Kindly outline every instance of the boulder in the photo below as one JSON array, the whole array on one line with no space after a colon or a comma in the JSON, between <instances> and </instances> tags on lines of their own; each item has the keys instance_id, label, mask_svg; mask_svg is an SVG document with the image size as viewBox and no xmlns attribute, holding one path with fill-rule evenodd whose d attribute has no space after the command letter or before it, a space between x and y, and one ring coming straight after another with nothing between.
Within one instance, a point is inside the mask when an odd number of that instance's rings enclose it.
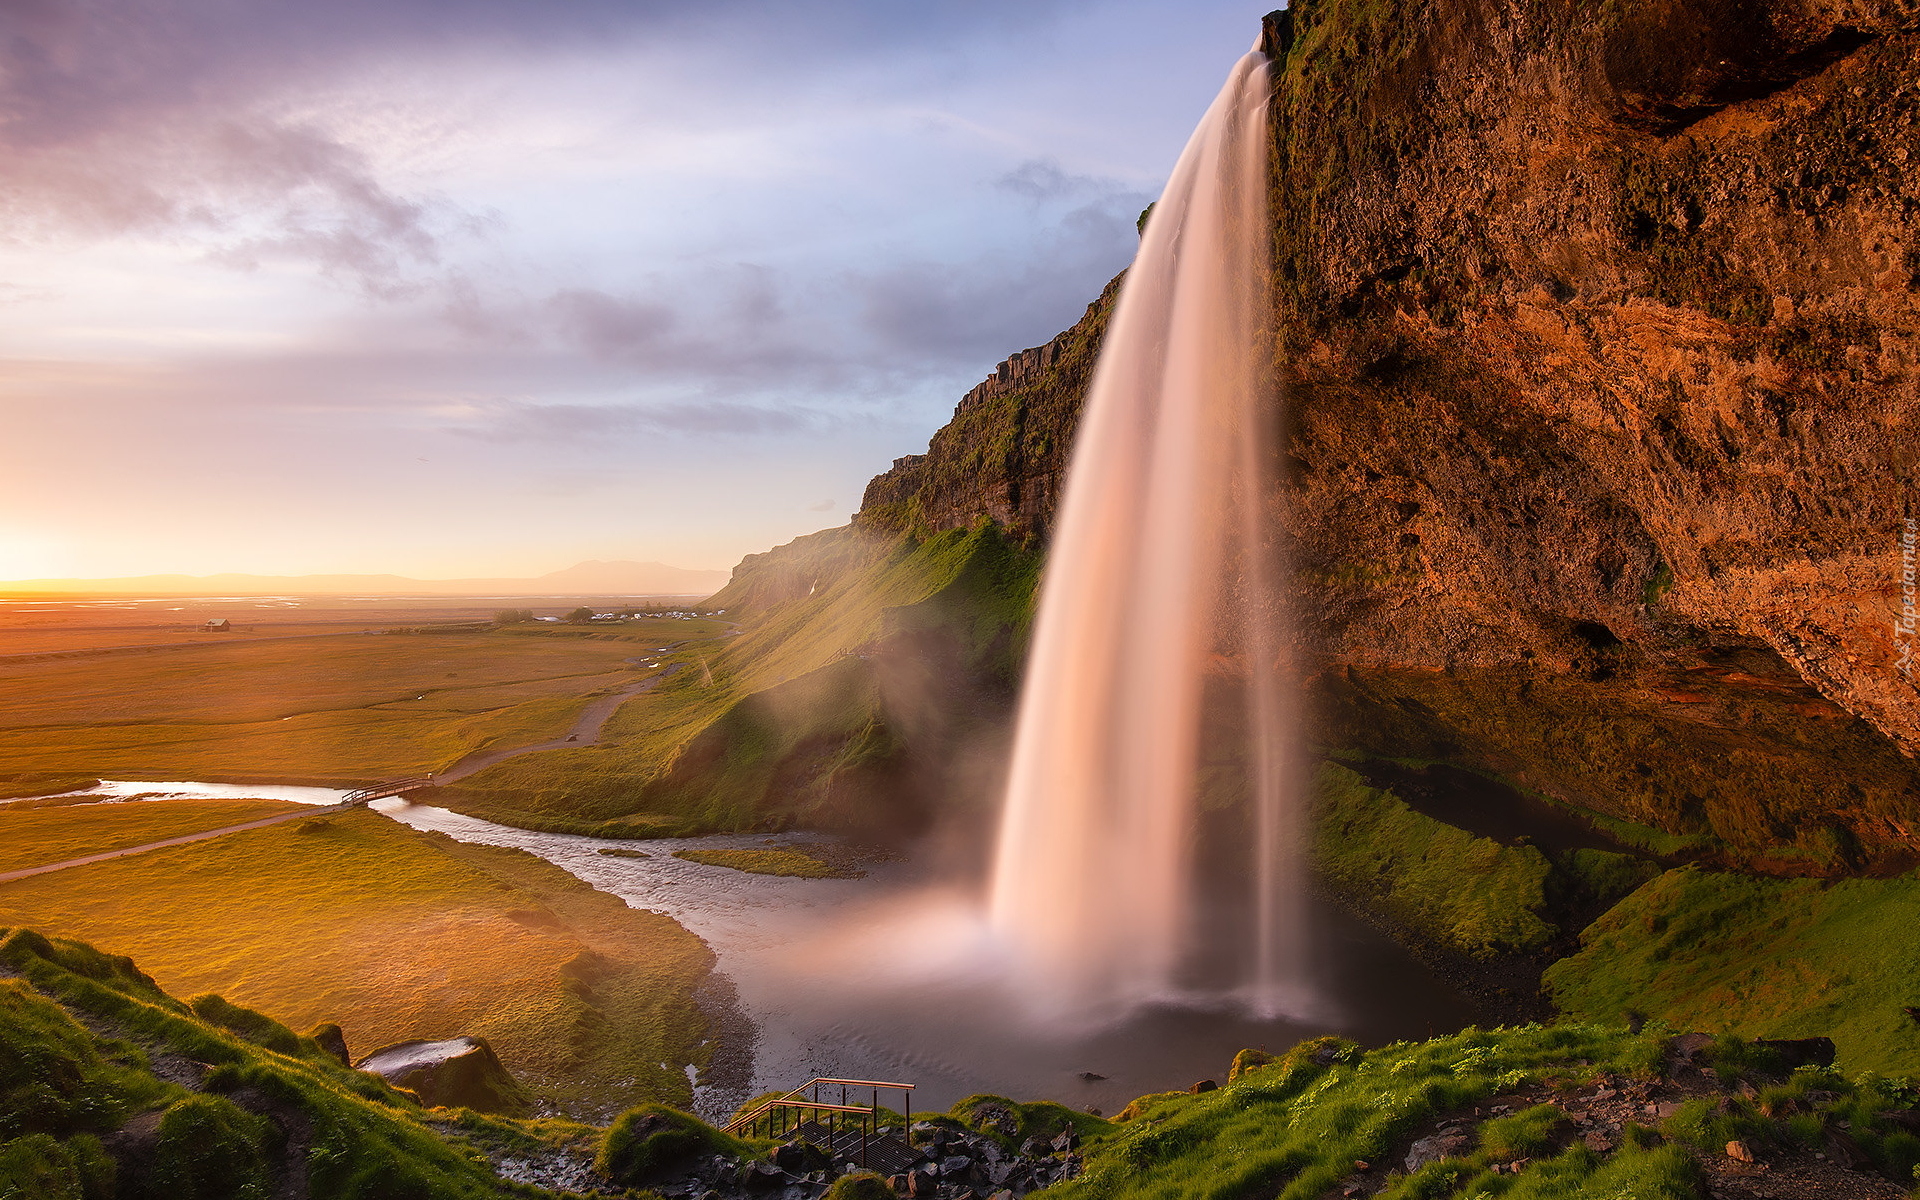
<instances>
[{"instance_id":1,"label":"boulder","mask_svg":"<svg viewBox=\"0 0 1920 1200\"><path fill-rule=\"evenodd\" d=\"M356 1066L419 1096L423 1105L438 1107L465 1107L479 1111L519 1116L531 1110L532 1099L501 1063L485 1039L464 1036L440 1041L407 1041L371 1053Z\"/></svg>"},{"instance_id":2,"label":"boulder","mask_svg":"<svg viewBox=\"0 0 1920 1200\"><path fill-rule=\"evenodd\" d=\"M1788 1068L1811 1064L1829 1068L1835 1060L1836 1048L1831 1039L1823 1037L1800 1039L1756 1039L1754 1044L1778 1054Z\"/></svg>"},{"instance_id":3,"label":"boulder","mask_svg":"<svg viewBox=\"0 0 1920 1200\"><path fill-rule=\"evenodd\" d=\"M787 1181L786 1173L772 1163L763 1161L756 1161L742 1165L740 1183L745 1190L752 1192L766 1192L786 1185Z\"/></svg>"},{"instance_id":4,"label":"boulder","mask_svg":"<svg viewBox=\"0 0 1920 1200\"><path fill-rule=\"evenodd\" d=\"M1410 1174L1429 1163L1457 1155L1467 1150L1472 1145L1472 1139L1458 1131L1444 1130L1435 1135L1415 1141L1410 1148L1404 1162L1404 1170Z\"/></svg>"},{"instance_id":5,"label":"boulder","mask_svg":"<svg viewBox=\"0 0 1920 1200\"><path fill-rule=\"evenodd\" d=\"M306 1036L343 1065L351 1065L349 1050L343 1031L339 1025L332 1023L324 1023L317 1026Z\"/></svg>"},{"instance_id":6,"label":"boulder","mask_svg":"<svg viewBox=\"0 0 1920 1200\"><path fill-rule=\"evenodd\" d=\"M783 1170L795 1175L802 1175L823 1169L831 1164L826 1152L805 1141L794 1141L775 1147L769 1154L770 1161Z\"/></svg>"}]
</instances>

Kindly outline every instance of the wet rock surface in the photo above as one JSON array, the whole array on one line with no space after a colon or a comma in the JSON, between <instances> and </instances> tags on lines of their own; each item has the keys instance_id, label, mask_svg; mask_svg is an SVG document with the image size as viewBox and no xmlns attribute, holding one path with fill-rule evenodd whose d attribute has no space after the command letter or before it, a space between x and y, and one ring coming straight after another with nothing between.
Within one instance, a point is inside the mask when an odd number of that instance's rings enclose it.
<instances>
[{"instance_id":1,"label":"wet rock surface","mask_svg":"<svg viewBox=\"0 0 1920 1200\"><path fill-rule=\"evenodd\" d=\"M898 1127L886 1129L871 1143L869 1168L861 1168L856 1156L831 1159L814 1146L795 1141L776 1147L765 1159L742 1161L713 1155L682 1166L651 1188L661 1196L733 1200L817 1200L838 1176L876 1167L892 1154L899 1168L883 1173L896 1195L922 1200L1007 1200L1078 1175L1081 1168L1077 1139L1069 1129L1049 1141L1031 1137L1017 1149L1009 1149L1000 1138L940 1123L916 1122L902 1139Z\"/></svg>"}]
</instances>

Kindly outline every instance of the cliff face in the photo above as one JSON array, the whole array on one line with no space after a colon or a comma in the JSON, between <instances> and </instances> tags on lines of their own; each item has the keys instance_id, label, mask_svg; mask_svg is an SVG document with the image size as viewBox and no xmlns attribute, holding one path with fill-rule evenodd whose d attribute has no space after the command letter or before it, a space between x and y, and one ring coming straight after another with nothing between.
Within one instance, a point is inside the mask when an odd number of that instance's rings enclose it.
<instances>
[{"instance_id":1,"label":"cliff face","mask_svg":"<svg viewBox=\"0 0 1920 1200\"><path fill-rule=\"evenodd\" d=\"M1050 526L1082 400L1119 285L1116 278L1090 306L1081 321L1046 344L1014 355L962 399L951 422L933 436L927 454L906 456L868 484L855 524L873 530L934 532L968 526L985 516L1019 535L1045 536Z\"/></svg>"},{"instance_id":2,"label":"cliff face","mask_svg":"<svg viewBox=\"0 0 1920 1200\"><path fill-rule=\"evenodd\" d=\"M1920 274L1920 6L1892 0L1615 0L1597 5L1469 0L1321 0L1269 23L1279 64L1274 161L1276 360L1286 386L1283 477L1272 514L1292 535L1300 625L1329 743L1403 757L1451 760L1605 813L1720 839L1730 859L1777 870L1858 870L1920 850L1920 706L1896 624L1916 433ZM1034 374L984 386L920 455L873 481L860 523L944 529L985 517L1044 534L1091 358L1113 287Z\"/></svg>"}]
</instances>

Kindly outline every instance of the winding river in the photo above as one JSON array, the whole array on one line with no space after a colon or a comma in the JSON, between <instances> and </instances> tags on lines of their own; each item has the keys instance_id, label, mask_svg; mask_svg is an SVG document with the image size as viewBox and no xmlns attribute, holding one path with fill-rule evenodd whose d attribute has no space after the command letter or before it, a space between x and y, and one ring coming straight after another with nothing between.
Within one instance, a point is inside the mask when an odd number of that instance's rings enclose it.
<instances>
[{"instance_id":1,"label":"winding river","mask_svg":"<svg viewBox=\"0 0 1920 1200\"><path fill-rule=\"evenodd\" d=\"M393 819L463 840L526 850L635 906L667 913L709 943L755 1032L750 1081L702 1085L696 1105L707 1116L729 1111L746 1096L827 1075L915 1082L915 1105L940 1109L967 1095L986 1091L1026 1099L1045 1097L1113 1113L1136 1095L1185 1088L1203 1078L1222 1079L1235 1051L1253 1045L1278 1050L1307 1037L1335 1031L1369 1043L1420 1037L1466 1025L1474 1016L1466 1003L1387 938L1331 908L1316 915L1321 973L1315 1001L1297 1016L1255 1019L1239 1004L1212 995L1169 996L1121 1023L1094 1030L1051 1028L1028 1017L1021 993L995 970L999 961L974 896L929 882L923 865L912 858L879 864L862 880L806 879L754 875L671 857L674 849L765 846L817 839L818 835L742 835L660 841L618 842L505 827L433 807L392 800L373 805ZM648 859L601 855L600 848L642 850Z\"/></svg>"},{"instance_id":2,"label":"winding river","mask_svg":"<svg viewBox=\"0 0 1920 1200\"><path fill-rule=\"evenodd\" d=\"M726 1049L696 1087L696 1108L707 1117L723 1116L749 1096L825 1076L912 1081L915 1108L944 1109L963 1096L988 1091L1021 1099L1048 1098L1112 1114L1133 1097L1223 1077L1235 1051L1248 1046L1279 1050L1307 1037L1336 1032L1369 1043L1430 1036L1474 1021L1472 1008L1395 943L1328 905L1315 912L1317 978L1312 998L1294 1006L1295 1014L1262 1019L1228 996L1168 995L1117 1024L1097 1028L1048 1026L1028 1014L1017 978L1005 976L976 894L933 882L925 863L913 857L877 864L861 879L800 879L750 874L672 857L676 849L758 847L820 841L820 834L736 835L674 840L620 841L521 830L397 798L369 806L396 821L465 841L526 850L631 905L668 914L708 943L717 956L715 999L747 1020L718 1025ZM92 789L109 802L137 797L267 797L318 805L337 804L345 794L331 789L123 780ZM600 854L614 848L645 853L644 858Z\"/></svg>"}]
</instances>

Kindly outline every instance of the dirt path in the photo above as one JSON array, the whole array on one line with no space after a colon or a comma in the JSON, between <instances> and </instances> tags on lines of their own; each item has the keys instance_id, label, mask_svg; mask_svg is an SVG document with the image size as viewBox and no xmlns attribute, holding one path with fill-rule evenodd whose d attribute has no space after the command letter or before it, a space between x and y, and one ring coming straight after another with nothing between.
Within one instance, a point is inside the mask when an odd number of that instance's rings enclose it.
<instances>
[{"instance_id":1,"label":"dirt path","mask_svg":"<svg viewBox=\"0 0 1920 1200\"><path fill-rule=\"evenodd\" d=\"M626 701L646 692L680 669L681 664L676 664L642 681L596 699L585 708L566 734L562 737L531 745L513 748L475 751L459 760L447 770L435 773L432 778L436 784L452 783L502 761L524 754L553 749L580 748L596 744L605 725L615 711Z\"/></svg>"},{"instance_id":2,"label":"dirt path","mask_svg":"<svg viewBox=\"0 0 1920 1200\"><path fill-rule=\"evenodd\" d=\"M268 826L296 819L344 811L357 806L348 804L312 807L244 823L82 857L58 863L0 873L0 884L15 880L88 864L134 855L160 848L197 842L236 832Z\"/></svg>"},{"instance_id":3,"label":"dirt path","mask_svg":"<svg viewBox=\"0 0 1920 1200\"><path fill-rule=\"evenodd\" d=\"M453 766L430 777L437 783L451 783L507 759L544 750L585 747L595 744L612 714L626 701L650 690L682 668L686 664L674 664L643 680L591 701L563 737L525 746L474 752L457 761ZM356 806L343 804L316 808L32 868L0 873L0 883L171 846L190 843L311 815L341 811ZM685 642L655 650L654 654L669 652ZM739 631L736 624L725 636L737 636ZM345 636L340 634L302 635L307 636ZM102 651L81 651L73 653L98 653Z\"/></svg>"}]
</instances>

